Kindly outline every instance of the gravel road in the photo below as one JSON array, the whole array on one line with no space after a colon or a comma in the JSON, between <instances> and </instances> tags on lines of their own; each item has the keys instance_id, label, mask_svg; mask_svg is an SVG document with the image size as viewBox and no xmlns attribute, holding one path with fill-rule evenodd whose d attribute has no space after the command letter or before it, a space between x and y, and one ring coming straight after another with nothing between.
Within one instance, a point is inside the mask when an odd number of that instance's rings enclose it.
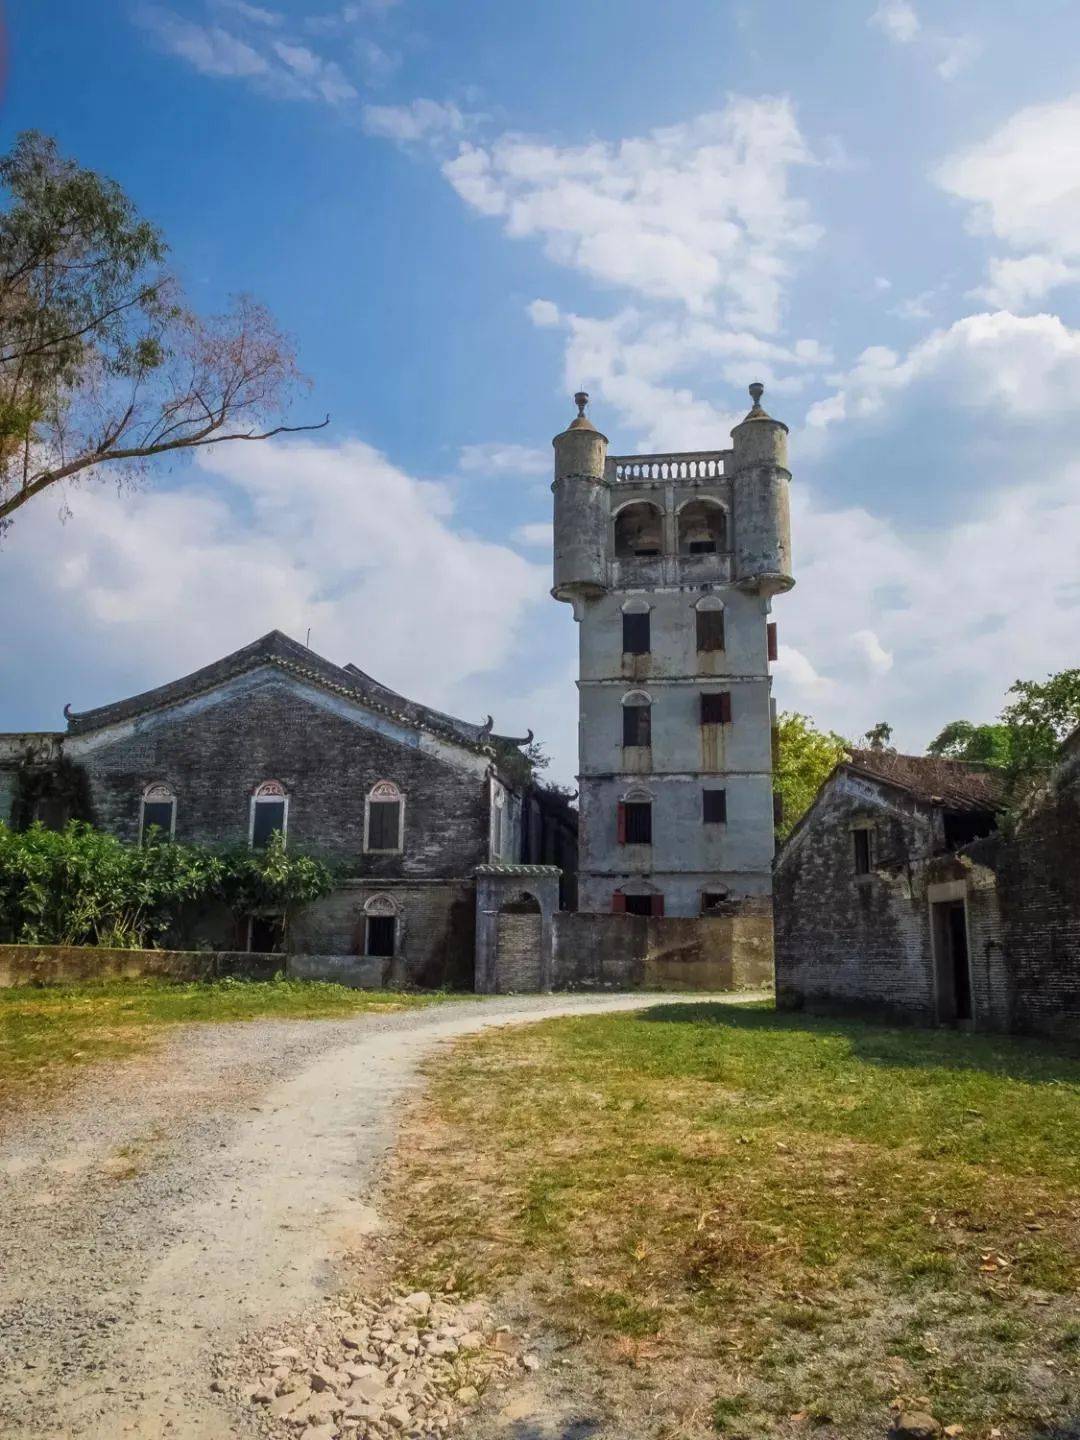
<instances>
[{"instance_id":1,"label":"gravel road","mask_svg":"<svg viewBox=\"0 0 1080 1440\"><path fill-rule=\"evenodd\" d=\"M253 1022L188 1027L174 1032L149 1056L89 1070L64 1096L0 1121L0 1435L36 1440L70 1437L213 1440L241 1433L210 1387L213 1357L230 1349L243 1331L275 1324L336 1292L342 1257L379 1224L373 1202L380 1161L392 1144L401 1100L419 1083L418 1066L440 1045L487 1026L656 1004L657 996L507 997L341 1020Z\"/></svg>"}]
</instances>

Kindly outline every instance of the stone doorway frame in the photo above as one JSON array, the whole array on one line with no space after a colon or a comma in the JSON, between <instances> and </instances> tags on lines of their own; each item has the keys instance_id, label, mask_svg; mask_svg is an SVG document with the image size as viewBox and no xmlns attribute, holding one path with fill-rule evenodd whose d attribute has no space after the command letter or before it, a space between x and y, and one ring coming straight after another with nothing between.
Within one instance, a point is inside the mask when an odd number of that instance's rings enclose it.
<instances>
[{"instance_id":1,"label":"stone doorway frame","mask_svg":"<svg viewBox=\"0 0 1080 1440\"><path fill-rule=\"evenodd\" d=\"M558 866L519 864L488 864L476 867L476 949L474 989L476 993L494 993L497 982L498 940L498 917L503 905L524 892L538 903L541 919L540 992L551 990L553 962L553 915L559 908L559 887L562 871Z\"/></svg>"}]
</instances>

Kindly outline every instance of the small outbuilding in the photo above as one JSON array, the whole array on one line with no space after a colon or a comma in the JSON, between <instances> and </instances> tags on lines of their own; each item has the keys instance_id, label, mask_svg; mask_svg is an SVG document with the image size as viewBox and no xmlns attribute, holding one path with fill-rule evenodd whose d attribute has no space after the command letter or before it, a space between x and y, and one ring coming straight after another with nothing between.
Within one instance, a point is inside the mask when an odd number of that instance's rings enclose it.
<instances>
[{"instance_id":1,"label":"small outbuilding","mask_svg":"<svg viewBox=\"0 0 1080 1440\"><path fill-rule=\"evenodd\" d=\"M833 771L775 859L776 985L779 1006L839 1013L854 1011L921 1024L961 1024L983 1029L1080 1036L1080 730L1064 745L1055 771L1011 818L1007 835L997 826L1003 793L999 772L962 762L857 749Z\"/></svg>"}]
</instances>

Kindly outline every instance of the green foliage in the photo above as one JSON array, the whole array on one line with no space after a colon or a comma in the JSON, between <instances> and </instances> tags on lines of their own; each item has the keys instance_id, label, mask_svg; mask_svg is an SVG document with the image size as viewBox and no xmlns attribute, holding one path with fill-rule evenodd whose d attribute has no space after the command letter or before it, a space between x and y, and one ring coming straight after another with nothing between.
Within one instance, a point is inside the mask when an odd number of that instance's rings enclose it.
<instances>
[{"instance_id":1,"label":"green foliage","mask_svg":"<svg viewBox=\"0 0 1080 1440\"><path fill-rule=\"evenodd\" d=\"M885 751L895 749L890 744L893 732L892 727L888 722L883 721L878 723L869 729L863 737L866 745L870 750Z\"/></svg>"},{"instance_id":2,"label":"green foliage","mask_svg":"<svg viewBox=\"0 0 1080 1440\"><path fill-rule=\"evenodd\" d=\"M23 943L142 947L158 945L176 931L185 906L219 897L238 918L267 909L287 915L293 908L327 894L334 880L326 865L307 856L287 854L279 836L263 852L237 851L221 855L201 846L171 843L152 829L144 847L131 847L81 821L72 821L60 832L36 824L17 832L0 823L0 936Z\"/></svg>"},{"instance_id":3,"label":"green foliage","mask_svg":"<svg viewBox=\"0 0 1080 1440\"><path fill-rule=\"evenodd\" d=\"M1003 723L975 724L963 719L947 723L927 748L927 755L987 765L997 768L1007 768L1012 754L1012 731Z\"/></svg>"},{"instance_id":4,"label":"green foliage","mask_svg":"<svg viewBox=\"0 0 1080 1440\"><path fill-rule=\"evenodd\" d=\"M1011 732L1009 768L1012 777L1021 782L1045 775L1056 760L1061 744L1080 724L1080 669L1069 669L1050 676L1043 682L1017 681L1010 687L1009 694L1016 697L1003 711L1001 719Z\"/></svg>"},{"instance_id":5,"label":"green foliage","mask_svg":"<svg viewBox=\"0 0 1080 1440\"><path fill-rule=\"evenodd\" d=\"M185 308L177 282L163 269L167 248L161 234L116 183L62 155L51 136L26 131L0 160L0 526L24 503L58 481L105 462L134 466L155 454L236 437L255 438L251 423L276 410L299 380L290 346L262 307L241 297L226 316L202 320Z\"/></svg>"},{"instance_id":6,"label":"green foliage","mask_svg":"<svg viewBox=\"0 0 1080 1440\"><path fill-rule=\"evenodd\" d=\"M776 728L777 752L775 759L774 784L783 801L783 818L777 829L778 838L785 838L812 803L821 785L835 766L846 754L848 743L834 732L819 732L810 718L797 712L781 712Z\"/></svg>"}]
</instances>

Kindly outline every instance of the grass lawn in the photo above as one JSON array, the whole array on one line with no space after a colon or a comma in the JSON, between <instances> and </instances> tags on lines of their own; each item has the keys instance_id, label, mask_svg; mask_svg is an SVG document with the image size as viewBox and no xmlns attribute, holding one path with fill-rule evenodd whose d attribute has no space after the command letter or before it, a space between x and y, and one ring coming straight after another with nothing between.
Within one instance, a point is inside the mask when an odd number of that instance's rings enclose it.
<instances>
[{"instance_id":1,"label":"grass lawn","mask_svg":"<svg viewBox=\"0 0 1080 1440\"><path fill-rule=\"evenodd\" d=\"M57 1080L74 1065L130 1053L152 1044L162 1027L181 1023L235 1021L262 1017L291 1018L330 1017L424 1005L453 997L438 993L415 994L395 991L361 991L334 984L278 979L264 982L229 979L206 982L175 982L147 979L103 983L0 989L0 1103L20 1089Z\"/></svg>"},{"instance_id":2,"label":"grass lawn","mask_svg":"<svg viewBox=\"0 0 1080 1440\"><path fill-rule=\"evenodd\" d=\"M1080 1056L1045 1043L951 1032L923 1032L775 1014L769 1007L702 1004L560 1020L471 1038L431 1067L431 1090L401 1149L395 1195L413 1240L416 1279L529 1294L598 1375L627 1374L628 1434L881 1438L895 1405L928 1410L965 1440L1074 1436L1080 1401ZM634 1394L647 1420L633 1425Z\"/></svg>"}]
</instances>

